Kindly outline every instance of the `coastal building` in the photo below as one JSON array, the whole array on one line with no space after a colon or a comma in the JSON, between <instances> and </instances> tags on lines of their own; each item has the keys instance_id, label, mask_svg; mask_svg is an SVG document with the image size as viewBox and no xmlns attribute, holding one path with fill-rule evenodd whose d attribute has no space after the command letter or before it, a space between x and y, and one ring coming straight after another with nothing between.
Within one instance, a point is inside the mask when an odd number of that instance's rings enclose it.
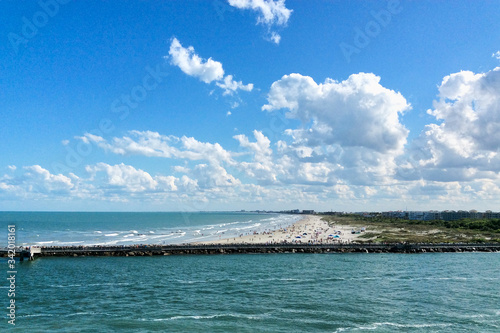
<instances>
[{"instance_id":1,"label":"coastal building","mask_svg":"<svg viewBox=\"0 0 500 333\"><path fill-rule=\"evenodd\" d=\"M409 212L405 211L390 211L388 212L382 212L382 216L384 217L393 218L408 219L409 217Z\"/></svg>"},{"instance_id":2,"label":"coastal building","mask_svg":"<svg viewBox=\"0 0 500 333\"><path fill-rule=\"evenodd\" d=\"M484 218L491 219L500 219L500 212L492 212L491 210L487 210L483 215L484 215Z\"/></svg>"},{"instance_id":3,"label":"coastal building","mask_svg":"<svg viewBox=\"0 0 500 333\"><path fill-rule=\"evenodd\" d=\"M439 220L440 218L440 213L436 211L411 211L413 212L409 212L408 217L409 220L419 220L426 221Z\"/></svg>"}]
</instances>

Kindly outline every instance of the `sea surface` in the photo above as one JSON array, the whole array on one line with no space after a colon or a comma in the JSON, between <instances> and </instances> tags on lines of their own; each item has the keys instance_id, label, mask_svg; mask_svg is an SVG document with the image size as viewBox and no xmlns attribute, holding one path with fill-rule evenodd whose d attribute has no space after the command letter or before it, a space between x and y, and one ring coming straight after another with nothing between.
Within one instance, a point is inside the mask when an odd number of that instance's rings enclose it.
<instances>
[{"instance_id":1,"label":"sea surface","mask_svg":"<svg viewBox=\"0 0 500 333\"><path fill-rule=\"evenodd\" d=\"M0 212L0 244L7 239L7 225L16 225L16 238L18 246L34 245L45 246L60 245L64 246L97 245L161 244L178 244L214 240L235 237L248 234L287 227L300 219L299 215L292 215L238 212L169 212L147 213L106 213L98 212L94 213L86 212Z\"/></svg>"},{"instance_id":2,"label":"sea surface","mask_svg":"<svg viewBox=\"0 0 500 333\"><path fill-rule=\"evenodd\" d=\"M4 273L0 287L0 332L231 332L500 332L500 253L364 254L298 254L181 255L145 257L110 257L40 258L15 264L15 282L16 326L8 325L9 288L7 259L0 258ZM0 213L1 243L7 245L7 224L15 224L17 245L169 243L208 239L287 226L299 217L278 214L226 213L9 213Z\"/></svg>"},{"instance_id":3,"label":"sea surface","mask_svg":"<svg viewBox=\"0 0 500 333\"><path fill-rule=\"evenodd\" d=\"M33 332L291 332L500 332L500 253L435 253L428 254L269 254L198 255L143 257L105 257L43 258L17 264L16 328L9 327L5 315L0 324L0 331ZM3 311L7 312L7 287L4 281L2 288Z\"/></svg>"}]
</instances>

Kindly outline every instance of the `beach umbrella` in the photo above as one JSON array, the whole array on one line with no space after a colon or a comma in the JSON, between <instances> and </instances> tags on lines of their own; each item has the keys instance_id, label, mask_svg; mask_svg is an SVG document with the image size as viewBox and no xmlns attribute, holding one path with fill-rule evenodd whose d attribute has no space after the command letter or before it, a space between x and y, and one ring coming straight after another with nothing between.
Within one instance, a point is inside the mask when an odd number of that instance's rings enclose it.
<instances>
[{"instance_id":1,"label":"beach umbrella","mask_svg":"<svg viewBox=\"0 0 500 333\"><path fill-rule=\"evenodd\" d=\"M307 235L307 233L303 233L303 235Z\"/></svg>"},{"instance_id":2,"label":"beach umbrella","mask_svg":"<svg viewBox=\"0 0 500 333\"><path fill-rule=\"evenodd\" d=\"M329 237L333 237L335 236L331 234L329 235L327 236Z\"/></svg>"},{"instance_id":3,"label":"beach umbrella","mask_svg":"<svg viewBox=\"0 0 500 333\"><path fill-rule=\"evenodd\" d=\"M339 235L335 235L334 238L340 238Z\"/></svg>"},{"instance_id":4,"label":"beach umbrella","mask_svg":"<svg viewBox=\"0 0 500 333\"><path fill-rule=\"evenodd\" d=\"M301 238L301 236L296 236L296 238Z\"/></svg>"}]
</instances>

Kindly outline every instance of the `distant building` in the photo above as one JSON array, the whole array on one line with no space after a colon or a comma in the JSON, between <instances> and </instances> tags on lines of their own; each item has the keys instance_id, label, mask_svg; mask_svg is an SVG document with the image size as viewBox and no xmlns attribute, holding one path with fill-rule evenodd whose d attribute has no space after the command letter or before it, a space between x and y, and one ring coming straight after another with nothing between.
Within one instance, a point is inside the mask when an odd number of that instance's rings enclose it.
<instances>
[{"instance_id":1,"label":"distant building","mask_svg":"<svg viewBox=\"0 0 500 333\"><path fill-rule=\"evenodd\" d=\"M392 218L408 219L409 217L409 213L404 211L390 211L388 212L384 212L383 211L382 216Z\"/></svg>"},{"instance_id":2,"label":"distant building","mask_svg":"<svg viewBox=\"0 0 500 333\"><path fill-rule=\"evenodd\" d=\"M412 212L408 212L408 219L411 220L419 220L426 221L439 220L440 218L440 213L436 211L410 211Z\"/></svg>"},{"instance_id":3,"label":"distant building","mask_svg":"<svg viewBox=\"0 0 500 333\"><path fill-rule=\"evenodd\" d=\"M303 209L302 214L315 214L315 211L313 210L304 210Z\"/></svg>"},{"instance_id":4,"label":"distant building","mask_svg":"<svg viewBox=\"0 0 500 333\"><path fill-rule=\"evenodd\" d=\"M468 211L458 210L460 211L447 210L445 211L411 211L407 212L397 211L382 212L382 216L392 218L400 218L412 220L417 220L426 221L437 220L452 221L464 219L484 219L500 219L500 212L495 212L487 211L483 213L475 210Z\"/></svg>"}]
</instances>

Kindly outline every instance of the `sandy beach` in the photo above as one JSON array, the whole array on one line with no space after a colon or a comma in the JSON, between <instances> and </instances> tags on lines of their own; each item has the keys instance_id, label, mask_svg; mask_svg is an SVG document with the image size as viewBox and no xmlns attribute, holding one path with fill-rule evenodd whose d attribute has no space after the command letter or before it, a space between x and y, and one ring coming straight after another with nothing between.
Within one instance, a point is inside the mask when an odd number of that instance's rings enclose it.
<instances>
[{"instance_id":1,"label":"sandy beach","mask_svg":"<svg viewBox=\"0 0 500 333\"><path fill-rule=\"evenodd\" d=\"M351 234L352 229L360 230L348 225L335 225L330 227L327 222L321 220L321 216L311 215L306 215L304 218L298 221L290 227L269 231L251 234L238 237L234 237L212 241L194 243L197 244L265 244L296 243L329 244L336 243L348 243L354 241L361 234Z\"/></svg>"}]
</instances>

